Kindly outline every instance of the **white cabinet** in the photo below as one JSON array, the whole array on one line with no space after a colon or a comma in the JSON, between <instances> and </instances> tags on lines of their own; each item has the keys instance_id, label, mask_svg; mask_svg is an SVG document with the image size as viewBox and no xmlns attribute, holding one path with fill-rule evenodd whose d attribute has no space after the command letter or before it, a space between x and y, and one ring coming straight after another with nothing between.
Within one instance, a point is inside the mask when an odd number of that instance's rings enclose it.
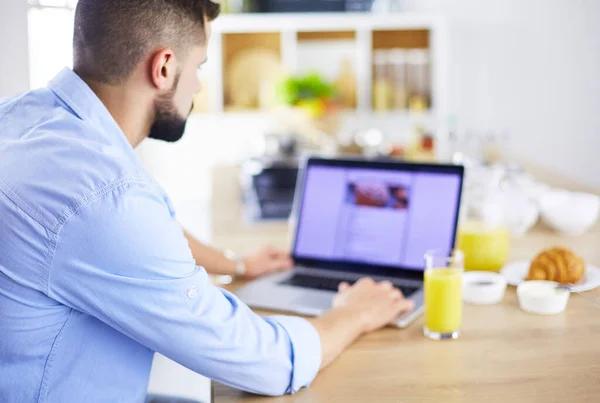
<instances>
[{"instance_id":1,"label":"white cabinet","mask_svg":"<svg viewBox=\"0 0 600 403\"><path fill-rule=\"evenodd\" d=\"M402 111L396 110L380 113L373 110L373 89L374 75L373 54L380 50L399 49L427 49L430 60L429 88L431 101L428 107L431 116L446 117L446 84L447 54L444 21L436 16L398 13L383 15L367 13L313 13L308 14L244 14L220 16L213 24L209 52L209 61L204 78L206 89L203 110L210 112L228 112L232 111L257 112L261 109L255 100L240 107L234 92L246 85L244 78L251 82L261 75L269 75L266 71L273 68L273 60L277 60L282 71L288 74L301 73L313 68L326 77L331 77L334 71L338 71L341 58L351 59L353 73L355 78L356 98L347 113L364 116L401 115ZM251 69L245 70L240 66L239 57L243 52L245 58L255 57L264 70ZM260 50L249 56L248 50Z\"/></svg>"}]
</instances>

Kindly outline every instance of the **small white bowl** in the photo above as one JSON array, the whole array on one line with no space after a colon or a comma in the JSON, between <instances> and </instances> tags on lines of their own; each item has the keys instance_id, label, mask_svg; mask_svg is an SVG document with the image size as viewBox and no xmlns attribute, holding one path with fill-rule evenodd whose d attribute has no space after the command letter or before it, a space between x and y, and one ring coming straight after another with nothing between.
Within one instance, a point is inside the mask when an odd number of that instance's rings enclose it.
<instances>
[{"instance_id":1,"label":"small white bowl","mask_svg":"<svg viewBox=\"0 0 600 403\"><path fill-rule=\"evenodd\" d=\"M581 235L589 230L596 222L600 214L600 197L593 194L557 190L546 193L540 200L540 210L542 219L544 223L558 232L566 235L575 236Z\"/></svg>"},{"instance_id":2,"label":"small white bowl","mask_svg":"<svg viewBox=\"0 0 600 403\"><path fill-rule=\"evenodd\" d=\"M507 281L502 275L490 272L465 272L463 275L463 301L474 304L485 305L490 305L500 303L504 297L507 286Z\"/></svg>"},{"instance_id":3,"label":"small white bowl","mask_svg":"<svg viewBox=\"0 0 600 403\"><path fill-rule=\"evenodd\" d=\"M567 289L556 288L560 285L556 282L546 281L527 281L520 284L517 288L517 293L521 309L529 313L541 315L552 315L561 313L565 310L569 299L570 291Z\"/></svg>"}]
</instances>

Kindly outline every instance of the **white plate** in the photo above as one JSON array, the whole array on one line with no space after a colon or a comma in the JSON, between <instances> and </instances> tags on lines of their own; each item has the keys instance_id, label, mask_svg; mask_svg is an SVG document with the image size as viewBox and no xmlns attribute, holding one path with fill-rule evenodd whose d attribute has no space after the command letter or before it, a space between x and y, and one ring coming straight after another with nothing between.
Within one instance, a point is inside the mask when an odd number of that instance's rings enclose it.
<instances>
[{"instance_id":1,"label":"white plate","mask_svg":"<svg viewBox=\"0 0 600 403\"><path fill-rule=\"evenodd\" d=\"M528 274L531 261L518 261L506 265L501 272L507 280L508 284L515 286L518 286L525 279ZM600 286L600 268L589 265L586 268L586 272L580 281L570 288L575 292L583 292L592 290Z\"/></svg>"}]
</instances>

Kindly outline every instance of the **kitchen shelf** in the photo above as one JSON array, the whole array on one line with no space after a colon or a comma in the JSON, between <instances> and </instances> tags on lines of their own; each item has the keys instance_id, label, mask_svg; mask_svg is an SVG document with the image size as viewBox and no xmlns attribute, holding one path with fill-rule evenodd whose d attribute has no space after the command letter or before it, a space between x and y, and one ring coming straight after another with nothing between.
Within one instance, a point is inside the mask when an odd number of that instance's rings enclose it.
<instances>
[{"instance_id":1,"label":"kitchen shelf","mask_svg":"<svg viewBox=\"0 0 600 403\"><path fill-rule=\"evenodd\" d=\"M299 59L299 50L302 46L337 41L345 43L348 49L348 41L354 41L351 55L356 88L355 113L360 114L371 114L377 116L388 114L403 114L403 110L375 113L372 108L373 52L382 49L403 48L407 49L424 48L428 50L432 62L431 81L432 115L446 116L446 91L447 82L446 31L443 19L435 15L403 13L391 14L351 13L275 13L271 14L233 14L220 16L212 25L213 38L209 47L208 78L205 83L210 87L209 112L239 111L239 107L231 102L231 84L228 74L236 56L250 49L268 50L278 55L282 70L287 74L299 74L306 59L305 49ZM257 107L245 110L260 112Z\"/></svg>"}]
</instances>

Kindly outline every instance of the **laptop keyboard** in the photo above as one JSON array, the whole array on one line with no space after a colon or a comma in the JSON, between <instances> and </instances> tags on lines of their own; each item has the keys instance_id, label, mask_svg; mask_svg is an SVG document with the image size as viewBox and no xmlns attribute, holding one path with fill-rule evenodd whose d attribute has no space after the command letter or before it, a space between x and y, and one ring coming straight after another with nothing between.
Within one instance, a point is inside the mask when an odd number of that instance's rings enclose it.
<instances>
[{"instance_id":1,"label":"laptop keyboard","mask_svg":"<svg viewBox=\"0 0 600 403\"><path fill-rule=\"evenodd\" d=\"M308 288L331 291L337 291L339 285L343 280L329 278L317 277L301 274L297 274L282 283L283 284ZM400 289L405 297L408 297L416 292L419 288L394 284L396 288ZM356 281L352 280L347 282L352 284Z\"/></svg>"}]
</instances>

